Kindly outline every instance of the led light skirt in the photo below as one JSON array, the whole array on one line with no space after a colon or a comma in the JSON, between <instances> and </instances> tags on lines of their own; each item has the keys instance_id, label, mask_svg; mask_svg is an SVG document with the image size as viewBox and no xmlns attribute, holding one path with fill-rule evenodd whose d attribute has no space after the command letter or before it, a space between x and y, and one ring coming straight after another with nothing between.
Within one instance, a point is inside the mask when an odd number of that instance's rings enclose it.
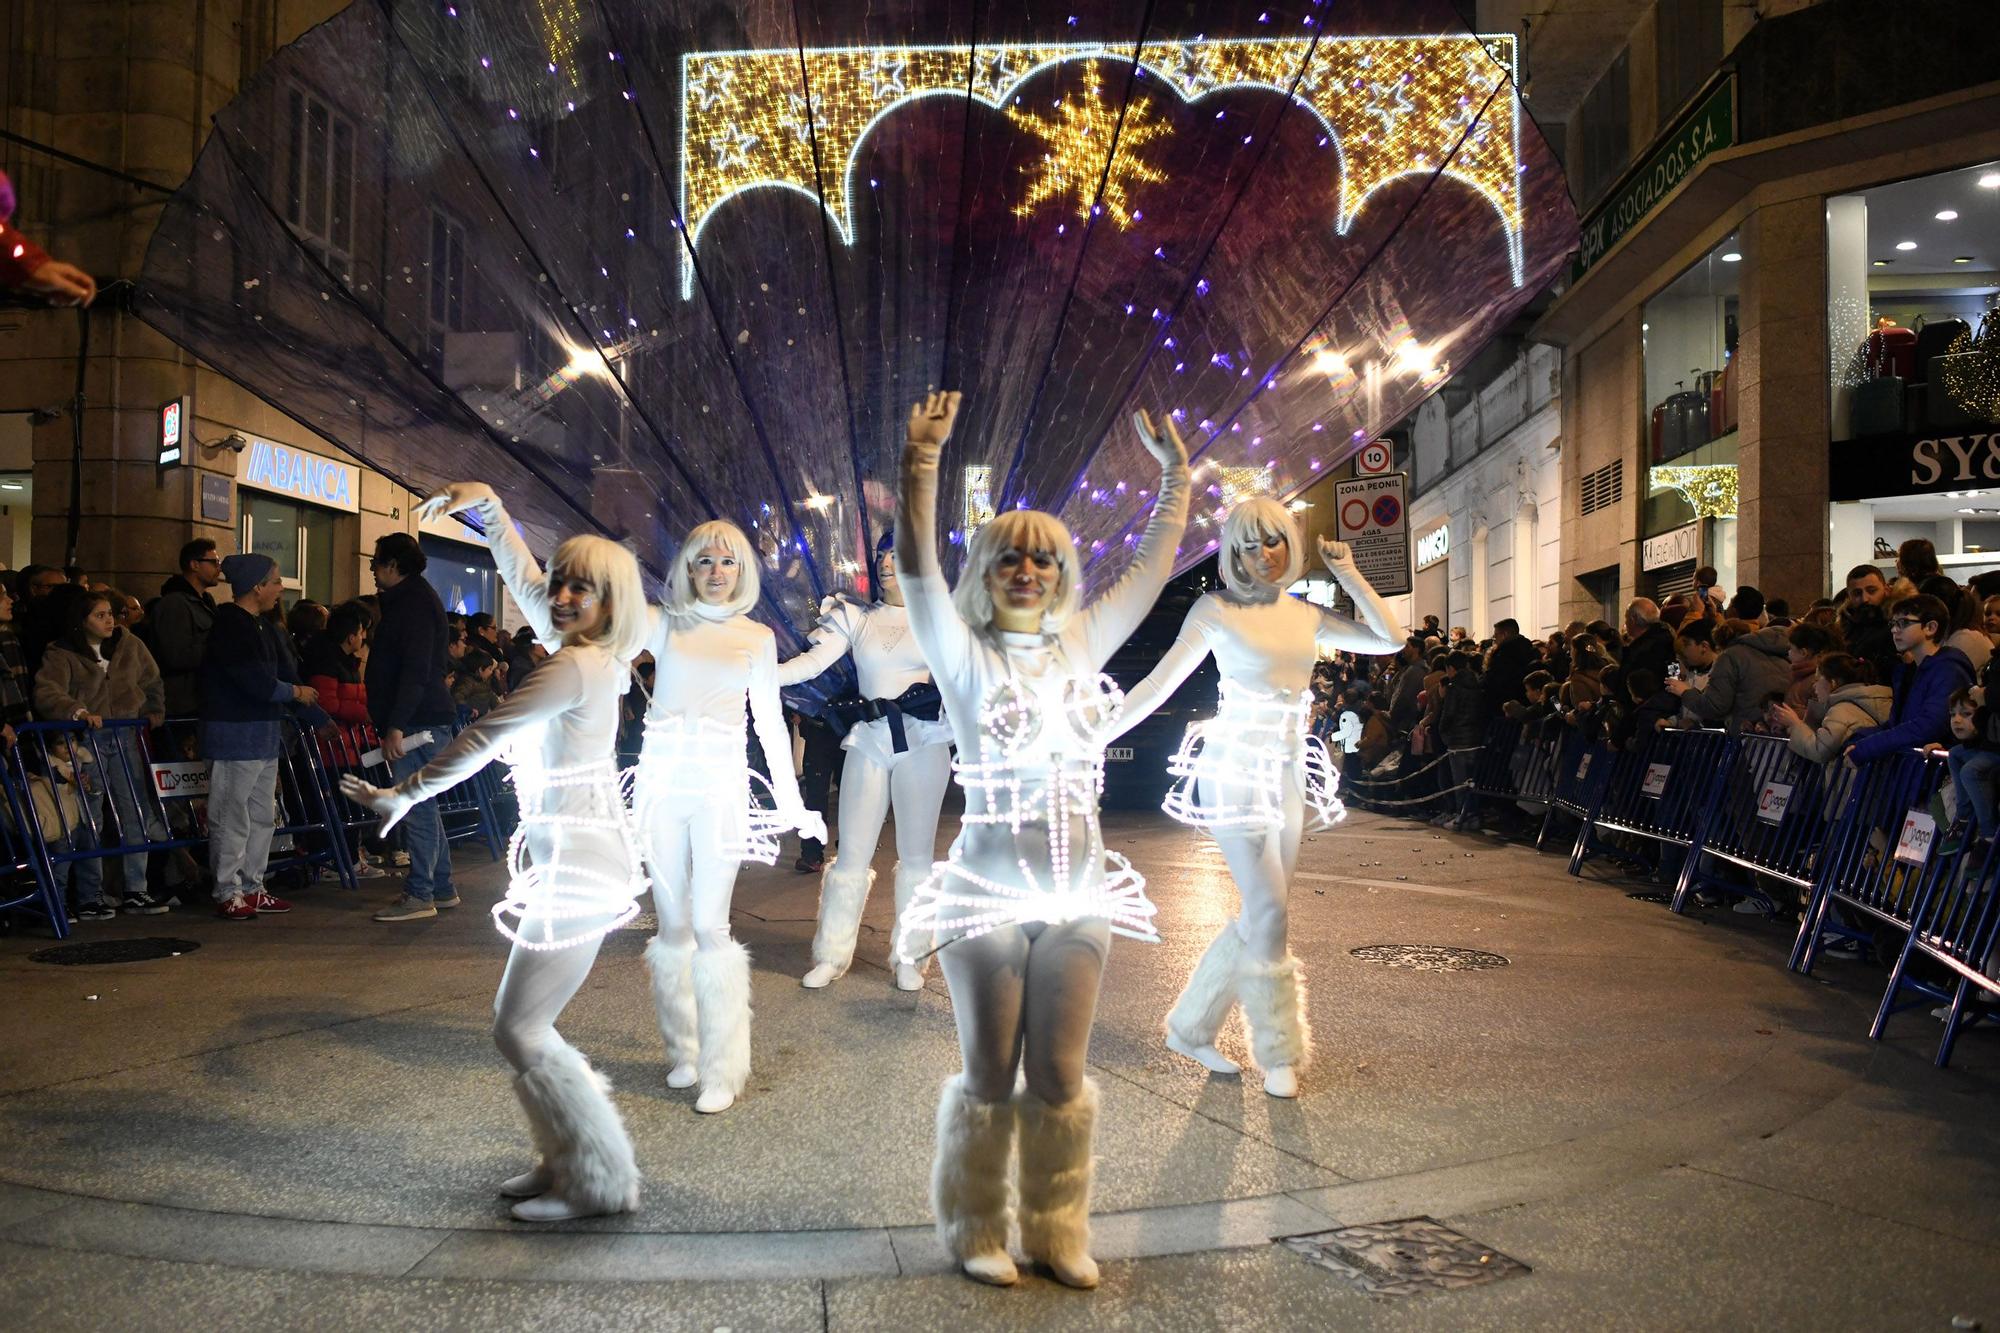
<instances>
[{"instance_id":1,"label":"led light skirt","mask_svg":"<svg viewBox=\"0 0 2000 1333\"><path fill-rule=\"evenodd\" d=\"M778 817L768 781L748 767L746 729L742 723L731 725L704 718L691 721L675 715L646 718L640 761L633 786L633 808L641 827L685 816L691 808L706 812L698 817L723 821L722 854L735 860L774 864L783 834L791 826Z\"/></svg>"},{"instance_id":2,"label":"led light skirt","mask_svg":"<svg viewBox=\"0 0 2000 1333\"><path fill-rule=\"evenodd\" d=\"M558 769L545 768L531 756L538 751L517 745L506 754L521 816L508 845L509 882L504 898L491 909L498 932L521 948L547 952L586 943L623 926L638 914L637 898L648 888L627 804L625 778L609 759ZM606 846L620 850L629 867L622 873L607 872L601 864ZM536 842L550 849L547 861L532 860ZM587 848L592 854L588 862L577 854Z\"/></svg>"},{"instance_id":3,"label":"led light skirt","mask_svg":"<svg viewBox=\"0 0 2000 1333\"><path fill-rule=\"evenodd\" d=\"M843 243L853 244L857 161L868 134L899 107L930 97L966 98L1005 114L1016 127L1045 141L1044 163L1015 209L1025 214L1046 200L1084 219L1098 206L1124 229L1139 219L1128 200L1129 184L1165 179L1143 155L1145 142L1171 132L1164 98L1143 95L1127 106L1105 90L1097 65L1135 66L1147 76L1145 86L1191 104L1232 89L1262 89L1289 95L1316 120L1337 149L1338 201L1329 225L1344 235L1373 193L1403 176L1442 170L1484 196L1503 222L1514 284L1524 282L1518 100L1509 92L1495 96L1504 73L1516 68L1512 34L1252 38L1197 35L1133 45L1107 42L868 46L691 52L681 57L681 212L695 253L715 209L737 195L763 188L789 189L819 201ZM1084 93L1048 109L1021 109L1019 91L1035 74L1072 61L1093 62ZM683 260L683 297L694 294L694 271ZM1108 163L1104 146L1116 140L1120 147Z\"/></svg>"},{"instance_id":4,"label":"led light skirt","mask_svg":"<svg viewBox=\"0 0 2000 1333\"><path fill-rule=\"evenodd\" d=\"M1163 799L1162 810L1178 822L1213 831L1277 828L1284 824L1286 788L1290 783L1301 782L1307 811L1315 828L1328 826L1345 815L1336 797L1337 777L1323 745L1307 731L1312 704L1311 691L1258 691L1224 680L1220 708L1215 719L1190 724L1175 755L1168 762L1168 772L1178 780Z\"/></svg>"},{"instance_id":5,"label":"led light skirt","mask_svg":"<svg viewBox=\"0 0 2000 1333\"><path fill-rule=\"evenodd\" d=\"M935 953L954 940L974 938L1008 926L1105 918L1113 933L1145 943L1160 942L1153 923L1157 908L1145 894L1145 880L1122 854L1106 850L1103 872L1093 883L1074 888L1044 887L1024 863L1021 868L1028 887L1006 884L979 875L955 856L934 865L933 872L915 891L903 915L896 945L897 961L914 966L930 955L913 953L912 942L936 937Z\"/></svg>"}]
</instances>

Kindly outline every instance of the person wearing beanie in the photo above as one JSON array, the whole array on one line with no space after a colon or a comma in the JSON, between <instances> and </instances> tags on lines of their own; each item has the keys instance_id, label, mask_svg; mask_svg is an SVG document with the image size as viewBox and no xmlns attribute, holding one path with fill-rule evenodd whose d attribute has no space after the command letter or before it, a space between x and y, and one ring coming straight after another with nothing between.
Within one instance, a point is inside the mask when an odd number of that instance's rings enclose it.
<instances>
[{"instance_id":1,"label":"person wearing beanie","mask_svg":"<svg viewBox=\"0 0 2000 1333\"><path fill-rule=\"evenodd\" d=\"M283 584L275 562L265 554L241 553L223 559L220 573L234 600L218 608L207 637L200 680L200 753L211 765L208 805L210 856L218 915L234 922L290 910L290 904L264 891L264 879L275 823L275 795L287 708L295 704L315 705L317 692L299 683L291 655L266 616L280 601Z\"/></svg>"}]
</instances>

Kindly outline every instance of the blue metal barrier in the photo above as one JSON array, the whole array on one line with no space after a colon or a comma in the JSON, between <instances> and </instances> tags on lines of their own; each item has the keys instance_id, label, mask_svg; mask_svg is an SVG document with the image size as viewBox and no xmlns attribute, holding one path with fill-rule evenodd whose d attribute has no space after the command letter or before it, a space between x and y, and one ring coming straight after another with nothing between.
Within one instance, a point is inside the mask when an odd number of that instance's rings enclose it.
<instances>
[{"instance_id":1,"label":"blue metal barrier","mask_svg":"<svg viewBox=\"0 0 2000 1333\"><path fill-rule=\"evenodd\" d=\"M1941 868L1928 877L1911 917L1909 933L1894 965L1869 1036L1879 1041L1892 1014L1908 1008L1943 1003L1950 1009L1934 1062L1939 1067L1947 1066L1959 1031L1980 1019L1978 1011L1967 1012L1967 999L1976 986L2000 992L2000 856L1964 837L1961 845L1937 854ZM1949 975L1948 989L1911 974L1910 963L1921 956L1944 968ZM1915 1000L1901 1000L1904 990L1918 992Z\"/></svg>"},{"instance_id":2,"label":"blue metal barrier","mask_svg":"<svg viewBox=\"0 0 2000 1333\"><path fill-rule=\"evenodd\" d=\"M69 935L68 913L61 888L53 881L48 864L36 851L34 804L18 743L0 762L0 873L7 877L9 897L0 900L0 912L34 912L44 917L58 941Z\"/></svg>"},{"instance_id":3,"label":"blue metal barrier","mask_svg":"<svg viewBox=\"0 0 2000 1333\"><path fill-rule=\"evenodd\" d=\"M1525 744L1522 721L1503 717L1495 720L1489 726L1484 746L1476 757L1471 781L1474 794L1487 797L1513 797L1517 790L1513 759Z\"/></svg>"},{"instance_id":4,"label":"blue metal barrier","mask_svg":"<svg viewBox=\"0 0 2000 1333\"><path fill-rule=\"evenodd\" d=\"M1795 971L1811 973L1835 903L1854 911L1877 924L1908 931L1925 886L1946 858L1939 851L1946 830L1937 827L1931 802L1949 776L1943 753L1903 750L1879 758L1860 771L1849 803L1824 854L1788 965Z\"/></svg>"},{"instance_id":5,"label":"blue metal barrier","mask_svg":"<svg viewBox=\"0 0 2000 1333\"><path fill-rule=\"evenodd\" d=\"M1597 800L1610 768L1610 751L1600 742L1591 740L1582 729L1560 724L1564 734L1556 753L1556 760L1548 799L1554 808L1579 819L1587 817Z\"/></svg>"},{"instance_id":6,"label":"blue metal barrier","mask_svg":"<svg viewBox=\"0 0 2000 1333\"><path fill-rule=\"evenodd\" d=\"M1832 766L1797 755L1783 737L1745 734L1737 737L1735 753L1726 765L1720 790L1709 817L1692 843L1671 900L1672 911L1685 913L1698 890L1758 899L1774 912L1779 904L1754 883L1732 882L1704 872L1705 856L1793 886L1802 900L1810 893L1818 866L1850 795L1856 770L1837 760Z\"/></svg>"},{"instance_id":7,"label":"blue metal barrier","mask_svg":"<svg viewBox=\"0 0 2000 1333\"><path fill-rule=\"evenodd\" d=\"M1602 832L1623 833L1678 847L1689 847L1700 835L1734 749L1734 737L1717 730L1660 730L1628 750L1612 753L1604 779L1578 831L1569 866L1571 875L1578 875L1595 836Z\"/></svg>"},{"instance_id":8,"label":"blue metal barrier","mask_svg":"<svg viewBox=\"0 0 2000 1333\"><path fill-rule=\"evenodd\" d=\"M336 823L349 835L375 827L381 818L374 812L348 799L339 792L339 778L350 773L377 787L392 787L396 781L390 764L380 753L380 739L371 725L349 725L323 730L318 748L326 776L328 806ZM489 765L473 777L435 798L449 843L479 838L496 861L504 854L505 840L495 808L498 788L497 765Z\"/></svg>"}]
</instances>

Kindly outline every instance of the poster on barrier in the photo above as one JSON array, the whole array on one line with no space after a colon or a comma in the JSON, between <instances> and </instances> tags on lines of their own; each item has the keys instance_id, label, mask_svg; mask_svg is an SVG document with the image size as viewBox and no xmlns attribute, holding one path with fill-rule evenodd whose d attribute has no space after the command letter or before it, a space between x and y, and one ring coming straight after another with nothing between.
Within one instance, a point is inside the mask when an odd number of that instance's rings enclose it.
<instances>
[{"instance_id":1,"label":"poster on barrier","mask_svg":"<svg viewBox=\"0 0 2000 1333\"><path fill-rule=\"evenodd\" d=\"M1648 765L1641 786L1641 792L1644 796L1657 799L1663 795L1671 769L1671 765L1664 763L1653 763Z\"/></svg>"},{"instance_id":2,"label":"poster on barrier","mask_svg":"<svg viewBox=\"0 0 2000 1333\"><path fill-rule=\"evenodd\" d=\"M1928 812L1913 808L1907 812L1895 853L1894 860L1911 864L1922 864L1929 853L1936 834L1936 822Z\"/></svg>"},{"instance_id":3,"label":"poster on barrier","mask_svg":"<svg viewBox=\"0 0 2000 1333\"><path fill-rule=\"evenodd\" d=\"M210 770L208 761L152 762L150 769L156 792L161 799L184 799L205 798L209 795Z\"/></svg>"},{"instance_id":4,"label":"poster on barrier","mask_svg":"<svg viewBox=\"0 0 2000 1333\"><path fill-rule=\"evenodd\" d=\"M1587 751L1582 757L1576 773L1576 781L1581 782L1586 779L1593 755Z\"/></svg>"},{"instance_id":5,"label":"poster on barrier","mask_svg":"<svg viewBox=\"0 0 2000 1333\"><path fill-rule=\"evenodd\" d=\"M1760 790L1757 807L1757 819L1775 825L1782 822L1793 790L1793 785L1767 781Z\"/></svg>"}]
</instances>

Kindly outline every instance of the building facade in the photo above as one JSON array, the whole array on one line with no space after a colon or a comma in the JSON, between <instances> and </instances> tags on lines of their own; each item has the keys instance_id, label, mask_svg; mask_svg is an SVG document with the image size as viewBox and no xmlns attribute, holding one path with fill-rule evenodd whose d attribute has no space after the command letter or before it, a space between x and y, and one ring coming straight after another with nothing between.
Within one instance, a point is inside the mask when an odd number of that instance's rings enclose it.
<instances>
[{"instance_id":1,"label":"building facade","mask_svg":"<svg viewBox=\"0 0 2000 1333\"><path fill-rule=\"evenodd\" d=\"M1802 606L1909 536L1928 536L1960 579L2000 561L2000 470L1987 446L2000 425L2000 98L2000 33L1990 3L1944 0L1890 6L1837 0L1740 6L1713 0L1676 0L1644 9L1566 126L1571 179L1584 211L1584 245L1569 282L1531 333L1562 348L1560 618L1611 618L1624 599L1686 587L1698 564L1715 565L1726 588L1746 583Z\"/></svg>"}]
</instances>

